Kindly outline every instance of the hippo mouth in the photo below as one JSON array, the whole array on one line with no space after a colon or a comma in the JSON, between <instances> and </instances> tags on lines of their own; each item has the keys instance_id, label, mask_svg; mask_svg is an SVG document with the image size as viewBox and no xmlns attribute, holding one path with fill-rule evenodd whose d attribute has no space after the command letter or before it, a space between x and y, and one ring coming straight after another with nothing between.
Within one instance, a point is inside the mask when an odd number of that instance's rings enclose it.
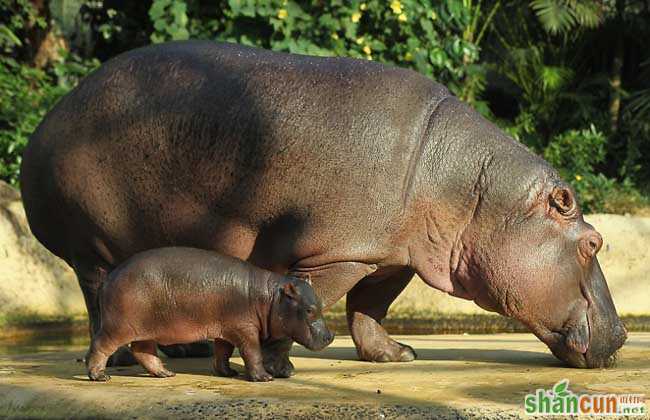
<instances>
[{"instance_id":1,"label":"hippo mouth","mask_svg":"<svg viewBox=\"0 0 650 420\"><path fill-rule=\"evenodd\" d=\"M580 368L607 368L615 366L618 359L618 350L622 345L626 338L626 329L621 325L609 338L616 342L616 350L612 352L603 352L593 348L594 340L592 323L588 313L586 317L587 323L581 332L582 338L581 340L576 339L576 328L567 328L557 331L549 331L540 338L549 348L554 355L556 357L571 367Z\"/></svg>"},{"instance_id":2,"label":"hippo mouth","mask_svg":"<svg viewBox=\"0 0 650 420\"><path fill-rule=\"evenodd\" d=\"M571 349L563 343L565 340L565 336L560 333L551 333L560 337L558 339L558 344L549 347L552 353L559 359L571 367L578 368L607 368L615 366L617 359L618 351L615 352L608 356L602 357L594 356L588 349L584 354Z\"/></svg>"},{"instance_id":3,"label":"hippo mouth","mask_svg":"<svg viewBox=\"0 0 650 420\"><path fill-rule=\"evenodd\" d=\"M623 345L627 338L627 330L618 316L603 274L598 261L594 260L589 277L581 283L582 293L587 303L586 307L572 313L566 325L560 330L551 331L542 329L543 334L538 336L550 349L555 356L570 366L581 368L603 368L612 367L617 361L618 351Z\"/></svg>"}]
</instances>

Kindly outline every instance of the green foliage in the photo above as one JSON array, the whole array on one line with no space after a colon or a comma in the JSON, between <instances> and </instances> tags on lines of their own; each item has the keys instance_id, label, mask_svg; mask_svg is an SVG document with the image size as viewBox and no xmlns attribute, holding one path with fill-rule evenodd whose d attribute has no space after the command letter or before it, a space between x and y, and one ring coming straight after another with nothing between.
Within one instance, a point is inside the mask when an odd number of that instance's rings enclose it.
<instances>
[{"instance_id":1,"label":"green foliage","mask_svg":"<svg viewBox=\"0 0 650 420\"><path fill-rule=\"evenodd\" d=\"M47 24L44 19L37 15L33 4L28 0L0 0L0 10L4 16L0 20L0 49L2 53L7 54L13 53L17 47L22 47L24 43L20 38L22 30L29 25L43 27Z\"/></svg>"},{"instance_id":2,"label":"green foliage","mask_svg":"<svg viewBox=\"0 0 650 420\"><path fill-rule=\"evenodd\" d=\"M187 11L187 6L185 2L181 0L154 0L149 11L149 15L154 25L155 32L151 36L151 42L158 43L168 40L184 40L188 39L190 35L187 29L188 20Z\"/></svg>"},{"instance_id":3,"label":"green foliage","mask_svg":"<svg viewBox=\"0 0 650 420\"><path fill-rule=\"evenodd\" d=\"M0 96L0 108L2 112L0 119L0 178L13 183L17 182L21 153L27 142L28 137L34 130L55 98L64 92L50 84L46 75L40 70L21 65L11 58L4 58L0 63L0 90L7 93Z\"/></svg>"},{"instance_id":4,"label":"green foliage","mask_svg":"<svg viewBox=\"0 0 650 420\"><path fill-rule=\"evenodd\" d=\"M559 170L561 176L572 185L585 212L601 212L606 210L606 203L609 196L619 186L614 179L608 178L596 170L597 166L605 160L607 140L606 136L592 125L588 129L576 130L570 130L556 136L546 148L543 154L545 159Z\"/></svg>"},{"instance_id":5,"label":"green foliage","mask_svg":"<svg viewBox=\"0 0 650 420\"><path fill-rule=\"evenodd\" d=\"M223 0L211 15L197 2L187 1L155 0L149 12L155 28L152 41L159 42L178 38L179 30L185 38L188 27L193 38L206 38L238 43L294 53L324 56L348 56L363 59L371 59L412 69L447 84L454 93L475 104L484 86L485 69L478 63L480 34L485 30L491 8L487 11L467 0L448 0L435 5L425 0L394 0L389 2L381 0L316 2L277 0Z\"/></svg>"},{"instance_id":6,"label":"green foliage","mask_svg":"<svg viewBox=\"0 0 650 420\"><path fill-rule=\"evenodd\" d=\"M73 37L77 27L77 21L79 16L79 12L84 2L83 0L50 0L49 8L53 18L56 22L58 27L67 38Z\"/></svg>"},{"instance_id":7,"label":"green foliage","mask_svg":"<svg viewBox=\"0 0 650 420\"><path fill-rule=\"evenodd\" d=\"M563 102L571 101L576 98L566 94L566 87L573 81L574 73L570 68L560 63L556 64L548 64L542 47L534 46L529 46L524 48L512 47L503 53L504 59L497 67L499 72L506 77L516 90L519 97L520 113L513 124L508 125L507 129L515 137L539 152L546 146L547 140L544 135L557 124L562 117L558 115L562 108Z\"/></svg>"},{"instance_id":8,"label":"green foliage","mask_svg":"<svg viewBox=\"0 0 650 420\"><path fill-rule=\"evenodd\" d=\"M601 21L601 7L598 2L587 0L532 0L530 4L543 26L549 33L554 34L566 32L578 26L580 26L592 28L598 26Z\"/></svg>"},{"instance_id":9,"label":"green foliage","mask_svg":"<svg viewBox=\"0 0 650 420\"><path fill-rule=\"evenodd\" d=\"M0 91L5 92L0 98L0 166L0 179L17 184L22 152L27 142L29 137L34 131L46 113L54 105L55 101L77 84L78 80L99 64L96 60L84 61L75 56L66 56L63 61L57 64L48 73L44 70L22 65L12 58L0 57Z\"/></svg>"}]
</instances>

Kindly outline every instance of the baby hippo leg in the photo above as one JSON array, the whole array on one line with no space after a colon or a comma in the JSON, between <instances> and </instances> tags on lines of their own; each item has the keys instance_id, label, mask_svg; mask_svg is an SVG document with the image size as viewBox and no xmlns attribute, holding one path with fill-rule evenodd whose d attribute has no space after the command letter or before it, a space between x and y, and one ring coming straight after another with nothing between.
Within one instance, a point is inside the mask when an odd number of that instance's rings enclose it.
<instances>
[{"instance_id":1,"label":"baby hippo leg","mask_svg":"<svg viewBox=\"0 0 650 420\"><path fill-rule=\"evenodd\" d=\"M175 373L170 371L165 368L161 360L157 355L157 349L155 341L137 341L131 343L131 350L136 360L152 375L156 377L163 378L175 376Z\"/></svg>"},{"instance_id":2,"label":"baby hippo leg","mask_svg":"<svg viewBox=\"0 0 650 420\"><path fill-rule=\"evenodd\" d=\"M104 382L110 380L110 376L105 371L109 357L118 349L119 345L115 345L113 341L109 339L102 329L93 338L91 344L90 349L86 358L86 363L88 371L88 377L93 381L102 381Z\"/></svg>"},{"instance_id":3,"label":"baby hippo leg","mask_svg":"<svg viewBox=\"0 0 650 420\"><path fill-rule=\"evenodd\" d=\"M232 355L234 347L231 343L221 339L214 339L214 356L215 356L213 368L216 375L224 377L233 377L238 375L237 371L236 371L230 367L229 359Z\"/></svg>"},{"instance_id":4,"label":"baby hippo leg","mask_svg":"<svg viewBox=\"0 0 650 420\"><path fill-rule=\"evenodd\" d=\"M267 382L273 380L273 376L266 371L263 364L263 357L261 351L261 347L259 339L259 332L255 331L241 338L241 340L238 346L246 367L248 379L254 382Z\"/></svg>"}]
</instances>

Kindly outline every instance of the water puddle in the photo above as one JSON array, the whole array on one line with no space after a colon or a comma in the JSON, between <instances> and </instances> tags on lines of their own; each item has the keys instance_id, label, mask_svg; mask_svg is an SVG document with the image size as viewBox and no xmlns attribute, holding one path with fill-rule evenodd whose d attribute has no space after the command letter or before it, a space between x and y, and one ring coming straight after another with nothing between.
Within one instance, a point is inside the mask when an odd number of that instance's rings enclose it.
<instances>
[{"instance_id":1,"label":"water puddle","mask_svg":"<svg viewBox=\"0 0 650 420\"><path fill-rule=\"evenodd\" d=\"M89 339L87 334L71 333L55 333L37 332L24 337L0 339L0 355L6 355L27 354L59 351L66 350L76 350L89 346Z\"/></svg>"}]
</instances>

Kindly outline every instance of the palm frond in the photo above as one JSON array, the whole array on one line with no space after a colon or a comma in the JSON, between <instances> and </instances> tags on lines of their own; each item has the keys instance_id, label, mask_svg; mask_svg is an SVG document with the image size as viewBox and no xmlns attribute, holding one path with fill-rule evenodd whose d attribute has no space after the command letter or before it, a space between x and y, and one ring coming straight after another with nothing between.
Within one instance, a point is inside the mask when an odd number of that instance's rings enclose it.
<instances>
[{"instance_id":1,"label":"palm frond","mask_svg":"<svg viewBox=\"0 0 650 420\"><path fill-rule=\"evenodd\" d=\"M594 0L534 0L530 2L530 7L533 9L545 30L552 34L565 33L577 26L592 28L596 27L602 22L602 8L599 2Z\"/></svg>"},{"instance_id":2,"label":"palm frond","mask_svg":"<svg viewBox=\"0 0 650 420\"><path fill-rule=\"evenodd\" d=\"M533 0L530 4L531 7L535 12L545 30L552 34L556 34L560 32L565 32L574 26L576 22L575 18L567 1L559 0Z\"/></svg>"},{"instance_id":3,"label":"palm frond","mask_svg":"<svg viewBox=\"0 0 650 420\"><path fill-rule=\"evenodd\" d=\"M558 90L570 82L573 77L573 72L569 68L557 66L543 66L541 73L541 79L543 88L548 91L553 91Z\"/></svg>"},{"instance_id":4,"label":"palm frond","mask_svg":"<svg viewBox=\"0 0 650 420\"><path fill-rule=\"evenodd\" d=\"M648 120L650 117L650 87L633 93L628 97L629 101L627 107L628 112L635 118Z\"/></svg>"},{"instance_id":5,"label":"palm frond","mask_svg":"<svg viewBox=\"0 0 650 420\"><path fill-rule=\"evenodd\" d=\"M573 10L572 13L578 25L589 28L594 28L600 25L603 16L602 12L602 8L597 1L590 0L584 1L575 0L570 2Z\"/></svg>"}]
</instances>

